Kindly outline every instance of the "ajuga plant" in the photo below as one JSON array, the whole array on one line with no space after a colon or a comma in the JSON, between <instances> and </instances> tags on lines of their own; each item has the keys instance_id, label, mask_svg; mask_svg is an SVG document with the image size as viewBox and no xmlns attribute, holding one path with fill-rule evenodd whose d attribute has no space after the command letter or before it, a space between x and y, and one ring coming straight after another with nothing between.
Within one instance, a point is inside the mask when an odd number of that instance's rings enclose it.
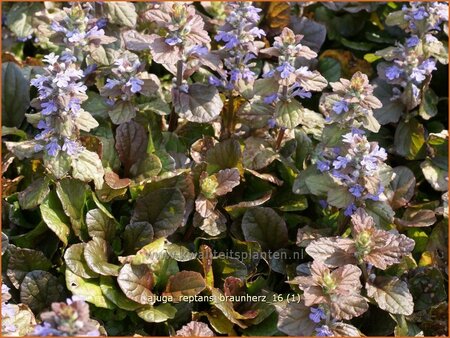
<instances>
[{"instance_id":1,"label":"ajuga plant","mask_svg":"<svg viewBox=\"0 0 450 338\"><path fill-rule=\"evenodd\" d=\"M125 336L389 336L448 335L447 321L448 239L448 132L447 3L419 3L123 2L106 1L66 3L34 2L2 2L2 44L2 334L6 336L43 335L77 336L100 335Z\"/></svg>"}]
</instances>

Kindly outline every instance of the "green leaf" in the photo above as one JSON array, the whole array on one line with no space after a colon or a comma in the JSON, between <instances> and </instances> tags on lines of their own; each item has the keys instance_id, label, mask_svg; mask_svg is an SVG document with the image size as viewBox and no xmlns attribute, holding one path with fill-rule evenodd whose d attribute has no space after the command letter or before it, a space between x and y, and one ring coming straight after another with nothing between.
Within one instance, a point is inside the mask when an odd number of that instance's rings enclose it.
<instances>
[{"instance_id":1,"label":"green leaf","mask_svg":"<svg viewBox=\"0 0 450 338\"><path fill-rule=\"evenodd\" d=\"M180 297L185 296L193 296L197 295L203 291L206 287L206 283L204 279L200 273L193 271L181 271L170 277L165 291L162 295L172 296L174 299L174 301L180 301Z\"/></svg>"},{"instance_id":2,"label":"green leaf","mask_svg":"<svg viewBox=\"0 0 450 338\"><path fill-rule=\"evenodd\" d=\"M395 175L393 179L390 184L390 190L387 191L386 194L391 205L394 210L400 208L408 203L413 196L415 187L416 181L414 174L408 167L403 166L399 166L392 169Z\"/></svg>"},{"instance_id":3,"label":"green leaf","mask_svg":"<svg viewBox=\"0 0 450 338\"><path fill-rule=\"evenodd\" d=\"M171 243L166 245L166 250L169 256L179 262L186 262L194 259L197 258L197 254L193 252L190 251L186 246L173 243Z\"/></svg>"},{"instance_id":4,"label":"green leaf","mask_svg":"<svg viewBox=\"0 0 450 338\"><path fill-rule=\"evenodd\" d=\"M99 94L93 91L87 91L88 98L84 103L83 101L82 107L85 111L89 112L92 116L98 119L104 119L104 120L108 119L108 111L110 110L110 106L106 102L105 98Z\"/></svg>"},{"instance_id":5,"label":"green leaf","mask_svg":"<svg viewBox=\"0 0 450 338\"><path fill-rule=\"evenodd\" d=\"M373 283L366 283L367 295L375 300L380 308L393 314L398 314L409 315L413 313L414 307L413 298L408 289L407 284L396 277L378 276Z\"/></svg>"},{"instance_id":6,"label":"green leaf","mask_svg":"<svg viewBox=\"0 0 450 338\"><path fill-rule=\"evenodd\" d=\"M103 238L95 237L90 241L86 245L84 251L84 255L86 262L90 269L97 273L101 275L108 276L118 276L120 267L114 264L108 263L108 246L107 242Z\"/></svg>"},{"instance_id":7,"label":"green leaf","mask_svg":"<svg viewBox=\"0 0 450 338\"><path fill-rule=\"evenodd\" d=\"M242 160L242 155L240 145L238 141L234 139L229 139L216 144L212 149L207 151L206 156L206 161L208 164L208 172L211 173L224 169L230 168L239 167Z\"/></svg>"},{"instance_id":8,"label":"green leaf","mask_svg":"<svg viewBox=\"0 0 450 338\"><path fill-rule=\"evenodd\" d=\"M93 304L98 307L102 308L113 309L115 305L109 301L103 294L101 289L97 281L91 280L88 281L83 278L78 276L72 272L67 268L65 272L66 285L68 289L72 294L83 297L84 300Z\"/></svg>"},{"instance_id":9,"label":"green leaf","mask_svg":"<svg viewBox=\"0 0 450 338\"><path fill-rule=\"evenodd\" d=\"M328 196L327 201L329 204L338 208L344 208L351 204L355 199L353 195L349 192L347 187L337 187L339 188L332 189L328 191Z\"/></svg>"},{"instance_id":10,"label":"green leaf","mask_svg":"<svg viewBox=\"0 0 450 338\"><path fill-rule=\"evenodd\" d=\"M45 168L49 170L51 174L55 176L56 179L61 179L67 175L70 169L72 162L71 157L64 152L60 152L55 156L51 156L47 154L44 154L43 159Z\"/></svg>"},{"instance_id":11,"label":"green leaf","mask_svg":"<svg viewBox=\"0 0 450 338\"><path fill-rule=\"evenodd\" d=\"M56 187L56 191L64 211L66 215L70 218L75 235L79 236L81 230L83 219L83 211L87 195L90 189L89 186L77 180L66 178L57 182Z\"/></svg>"},{"instance_id":12,"label":"green leaf","mask_svg":"<svg viewBox=\"0 0 450 338\"><path fill-rule=\"evenodd\" d=\"M247 276L248 272L246 265L240 260L236 258L232 257L227 258L223 258L219 256L219 257L213 259L213 268L214 276L215 280L223 280L226 278L231 276L244 279ZM254 242L255 245L259 243Z\"/></svg>"},{"instance_id":13,"label":"green leaf","mask_svg":"<svg viewBox=\"0 0 450 338\"><path fill-rule=\"evenodd\" d=\"M244 336L278 336L282 333L277 329L278 319L278 315L276 312L272 312L269 317L265 318L262 322L256 325L253 325L243 331Z\"/></svg>"},{"instance_id":14,"label":"green leaf","mask_svg":"<svg viewBox=\"0 0 450 338\"><path fill-rule=\"evenodd\" d=\"M175 317L177 310L175 307L167 303L165 303L155 306L147 306L142 308L137 311L137 315L141 318L147 322L152 323L159 323L164 322Z\"/></svg>"},{"instance_id":15,"label":"green leaf","mask_svg":"<svg viewBox=\"0 0 450 338\"><path fill-rule=\"evenodd\" d=\"M86 223L89 235L93 238L101 238L107 242L111 243L115 236L116 228L116 221L105 214L102 210L98 209L91 209L86 215Z\"/></svg>"},{"instance_id":16,"label":"green leaf","mask_svg":"<svg viewBox=\"0 0 450 338\"><path fill-rule=\"evenodd\" d=\"M125 168L125 175L127 176L132 166L133 165L146 156L146 149L148 142L148 137L145 129L139 124L133 121L121 124L116 131L116 143L115 147L118 153L120 160Z\"/></svg>"},{"instance_id":17,"label":"green leaf","mask_svg":"<svg viewBox=\"0 0 450 338\"><path fill-rule=\"evenodd\" d=\"M218 91L214 86L198 83L189 85L188 93L184 93L180 91L177 93L178 99L174 101L175 112L184 118L191 122L204 123L210 122L217 118L222 110L223 104Z\"/></svg>"},{"instance_id":18,"label":"green leaf","mask_svg":"<svg viewBox=\"0 0 450 338\"><path fill-rule=\"evenodd\" d=\"M153 241L154 233L152 225L150 223L143 221L145 222L137 222L126 225L123 235L123 247L125 252L129 254L136 252L146 245L151 243Z\"/></svg>"},{"instance_id":19,"label":"green leaf","mask_svg":"<svg viewBox=\"0 0 450 338\"><path fill-rule=\"evenodd\" d=\"M104 11L107 17L111 23L133 28L136 24L137 19L137 15L135 7L133 3L125 2L109 2L104 4Z\"/></svg>"},{"instance_id":20,"label":"green leaf","mask_svg":"<svg viewBox=\"0 0 450 338\"><path fill-rule=\"evenodd\" d=\"M305 306L303 302L299 303L281 303L275 304L277 311L279 315L277 328L284 333L291 336L311 336L315 331L316 324L310 320L309 315L311 311L309 307Z\"/></svg>"},{"instance_id":21,"label":"green leaf","mask_svg":"<svg viewBox=\"0 0 450 338\"><path fill-rule=\"evenodd\" d=\"M424 159L426 150L425 143L425 131L423 125L419 123L416 119L411 119L407 122L402 120L397 127L394 138L394 144L395 150L399 155L411 160Z\"/></svg>"},{"instance_id":22,"label":"green leaf","mask_svg":"<svg viewBox=\"0 0 450 338\"><path fill-rule=\"evenodd\" d=\"M33 19L36 12L42 8L42 4L38 3L15 3L10 9L6 11L6 24L11 31L16 34L18 38L26 38L33 33Z\"/></svg>"},{"instance_id":23,"label":"green leaf","mask_svg":"<svg viewBox=\"0 0 450 338\"><path fill-rule=\"evenodd\" d=\"M273 209L264 207L255 207L247 210L242 219L242 229L244 236L247 241L254 241L258 242L263 250L273 249L274 250L280 249L288 244L288 236L286 224L285 222ZM278 234L275 236L272 234Z\"/></svg>"},{"instance_id":24,"label":"green leaf","mask_svg":"<svg viewBox=\"0 0 450 338\"><path fill-rule=\"evenodd\" d=\"M96 188L100 189L102 187L103 183L104 170L100 159L98 156L98 154L87 150L83 150L78 156L72 159L73 177L82 181L87 182L94 181Z\"/></svg>"},{"instance_id":25,"label":"green leaf","mask_svg":"<svg viewBox=\"0 0 450 338\"><path fill-rule=\"evenodd\" d=\"M375 45L374 43L365 42L361 41L355 42L356 41L351 41L342 37L340 40L341 43L346 47L350 48L354 50L363 51L369 51L373 49Z\"/></svg>"},{"instance_id":26,"label":"green leaf","mask_svg":"<svg viewBox=\"0 0 450 338\"><path fill-rule=\"evenodd\" d=\"M145 196L137 200L135 209L133 213L132 220L133 222L146 221L153 225L155 238L166 237L174 233L178 227L182 225L186 204L184 197L180 190L177 188L163 188L152 192Z\"/></svg>"},{"instance_id":27,"label":"green leaf","mask_svg":"<svg viewBox=\"0 0 450 338\"><path fill-rule=\"evenodd\" d=\"M144 154L145 157L140 159L138 162L134 163L130 169L130 173L135 181L140 181L157 176L161 172L162 168L162 164L160 159L154 154Z\"/></svg>"},{"instance_id":28,"label":"green leaf","mask_svg":"<svg viewBox=\"0 0 450 338\"><path fill-rule=\"evenodd\" d=\"M339 61L333 58L328 57L324 57L319 59L319 70L322 75L326 78L328 82L337 82L341 77L341 66Z\"/></svg>"},{"instance_id":29,"label":"green leaf","mask_svg":"<svg viewBox=\"0 0 450 338\"><path fill-rule=\"evenodd\" d=\"M169 256L169 254L165 251L157 254L156 259L149 264L149 268L153 271L155 279L155 289L159 290L163 290L167 283L169 277L179 272L177 261Z\"/></svg>"},{"instance_id":30,"label":"green leaf","mask_svg":"<svg viewBox=\"0 0 450 338\"><path fill-rule=\"evenodd\" d=\"M378 227L386 229L391 229L391 225L392 225L395 213L392 209L387 203L378 201L372 201L366 200L366 210L369 216L373 217L375 223Z\"/></svg>"},{"instance_id":31,"label":"green leaf","mask_svg":"<svg viewBox=\"0 0 450 338\"><path fill-rule=\"evenodd\" d=\"M423 119L428 120L433 117L438 113L437 105L439 101L439 98L431 88L429 88L425 90L423 95L423 99L419 107L419 114Z\"/></svg>"},{"instance_id":32,"label":"green leaf","mask_svg":"<svg viewBox=\"0 0 450 338\"><path fill-rule=\"evenodd\" d=\"M132 300L138 303L145 305L151 304L155 301L152 301L153 295L152 290L154 283L154 279L152 271L145 265L135 265L125 264L120 271L119 275L117 279L119 285L122 290L127 297Z\"/></svg>"},{"instance_id":33,"label":"green leaf","mask_svg":"<svg viewBox=\"0 0 450 338\"><path fill-rule=\"evenodd\" d=\"M442 169L438 166L434 164L431 160L427 159L421 163L420 166L425 177L429 184L437 191L448 191L448 172Z\"/></svg>"},{"instance_id":34,"label":"green leaf","mask_svg":"<svg viewBox=\"0 0 450 338\"><path fill-rule=\"evenodd\" d=\"M248 326L242 321L248 318L234 310L233 303L227 300L221 290L214 287L211 291L214 300L213 305L221 311L225 316L228 320L235 324L244 329Z\"/></svg>"},{"instance_id":35,"label":"green leaf","mask_svg":"<svg viewBox=\"0 0 450 338\"><path fill-rule=\"evenodd\" d=\"M126 257L119 257L119 260L123 263L132 263L133 265L150 264L156 262L159 256L157 255L162 255L165 249L165 245L166 239L162 237L152 242L153 243L148 244L141 249L134 255Z\"/></svg>"},{"instance_id":36,"label":"green leaf","mask_svg":"<svg viewBox=\"0 0 450 338\"><path fill-rule=\"evenodd\" d=\"M314 195L318 196L322 196L327 195L329 191L335 190L338 186L329 175L323 174L318 174L316 175L311 175L306 177L305 182L306 186L310 192ZM300 172L298 180L303 176Z\"/></svg>"},{"instance_id":37,"label":"green leaf","mask_svg":"<svg viewBox=\"0 0 450 338\"><path fill-rule=\"evenodd\" d=\"M275 112L274 114L277 124L281 127L289 129L293 129L300 124L302 120L303 108L301 104L295 99L292 99L288 101L280 101L276 104L275 108Z\"/></svg>"},{"instance_id":38,"label":"green leaf","mask_svg":"<svg viewBox=\"0 0 450 338\"><path fill-rule=\"evenodd\" d=\"M52 265L49 259L40 251L24 248L20 248L10 244L8 247L9 255L9 260L7 266L7 275L12 283L16 288L19 288L20 284L24 278L27 273L36 270L41 270L46 271L50 269Z\"/></svg>"},{"instance_id":39,"label":"green leaf","mask_svg":"<svg viewBox=\"0 0 450 338\"><path fill-rule=\"evenodd\" d=\"M40 205L40 209L42 218L45 223L58 237L64 244L66 247L68 243L68 237L70 233L69 220L65 214L59 201L56 193L52 192L44 202Z\"/></svg>"},{"instance_id":40,"label":"green leaf","mask_svg":"<svg viewBox=\"0 0 450 338\"><path fill-rule=\"evenodd\" d=\"M47 177L43 177L45 178L40 178L36 180L23 191L18 194L18 198L21 209L32 209L40 205L48 195L50 191L49 187L50 181Z\"/></svg>"},{"instance_id":41,"label":"green leaf","mask_svg":"<svg viewBox=\"0 0 450 338\"><path fill-rule=\"evenodd\" d=\"M405 106L400 99L392 100L394 86L390 85L385 81L377 77L373 82L374 86L374 94L382 103L382 107L374 110L374 116L382 126L390 123L397 123L405 110Z\"/></svg>"},{"instance_id":42,"label":"green leaf","mask_svg":"<svg viewBox=\"0 0 450 338\"><path fill-rule=\"evenodd\" d=\"M124 101L118 100L114 105L109 111L109 116L111 120L114 124L118 125L129 122L136 116L136 109L130 101Z\"/></svg>"},{"instance_id":43,"label":"green leaf","mask_svg":"<svg viewBox=\"0 0 450 338\"><path fill-rule=\"evenodd\" d=\"M128 311L134 311L143 306L127 298L120 289L118 285L114 282L113 278L108 276L100 276L100 288L103 294L107 299L113 303L119 308Z\"/></svg>"},{"instance_id":44,"label":"green leaf","mask_svg":"<svg viewBox=\"0 0 450 338\"><path fill-rule=\"evenodd\" d=\"M64 256L64 260L68 268L75 274L83 278L96 278L100 275L90 269L86 261L84 256L84 252L86 244L84 243L78 243L73 245L66 249Z\"/></svg>"},{"instance_id":45,"label":"green leaf","mask_svg":"<svg viewBox=\"0 0 450 338\"><path fill-rule=\"evenodd\" d=\"M391 317L395 319L396 323L397 321L397 326L395 327L394 332L395 336L407 336L411 337L416 336L424 336L423 331L416 325L406 320L404 315L396 315Z\"/></svg>"},{"instance_id":46,"label":"green leaf","mask_svg":"<svg viewBox=\"0 0 450 338\"><path fill-rule=\"evenodd\" d=\"M28 305L36 314L47 308L54 302L60 301L64 299L64 287L59 283L58 279L48 272L40 270L34 270L26 275L20 287L20 299L22 303Z\"/></svg>"},{"instance_id":47,"label":"green leaf","mask_svg":"<svg viewBox=\"0 0 450 338\"><path fill-rule=\"evenodd\" d=\"M6 62L2 64L2 125L9 127L20 127L25 116L25 114L30 104L29 84L18 65L12 62ZM23 6L23 4L17 3L12 6L17 7ZM8 13L12 13L11 9Z\"/></svg>"},{"instance_id":48,"label":"green leaf","mask_svg":"<svg viewBox=\"0 0 450 338\"><path fill-rule=\"evenodd\" d=\"M411 277L408 281L410 289L414 299L414 303L415 311L419 311L428 310L440 302L444 302L447 298L447 283L441 271L435 267L420 267L413 272Z\"/></svg>"},{"instance_id":49,"label":"green leaf","mask_svg":"<svg viewBox=\"0 0 450 338\"><path fill-rule=\"evenodd\" d=\"M326 38L326 26L314 20L310 19L305 16L301 17L297 17L291 22L292 28L295 34L300 34L304 36L302 40L302 45L308 46L314 51L318 52L323 44Z\"/></svg>"}]
</instances>

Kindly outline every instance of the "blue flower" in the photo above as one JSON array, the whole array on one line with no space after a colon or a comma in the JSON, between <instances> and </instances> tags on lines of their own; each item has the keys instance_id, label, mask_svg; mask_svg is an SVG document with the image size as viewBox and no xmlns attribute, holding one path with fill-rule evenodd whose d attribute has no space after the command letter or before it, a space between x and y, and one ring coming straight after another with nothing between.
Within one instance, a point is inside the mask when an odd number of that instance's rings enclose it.
<instances>
[{"instance_id":1,"label":"blue flower","mask_svg":"<svg viewBox=\"0 0 450 338\"><path fill-rule=\"evenodd\" d=\"M433 58L429 58L425 60L424 60L420 66L418 67L421 69L427 73L427 74L431 74L433 70L436 70L436 62Z\"/></svg>"},{"instance_id":2,"label":"blue flower","mask_svg":"<svg viewBox=\"0 0 450 338\"><path fill-rule=\"evenodd\" d=\"M333 161L333 167L337 170L345 168L350 161L351 160L347 157L348 155L346 156L338 156L336 160Z\"/></svg>"},{"instance_id":3,"label":"blue flower","mask_svg":"<svg viewBox=\"0 0 450 338\"><path fill-rule=\"evenodd\" d=\"M340 114L343 112L348 112L349 110L349 106L347 102L348 101L342 100L334 103L332 109L335 113L339 115Z\"/></svg>"},{"instance_id":4,"label":"blue flower","mask_svg":"<svg viewBox=\"0 0 450 338\"><path fill-rule=\"evenodd\" d=\"M322 199L318 201L320 206L324 209L328 207L328 202L325 200Z\"/></svg>"},{"instance_id":5,"label":"blue flower","mask_svg":"<svg viewBox=\"0 0 450 338\"><path fill-rule=\"evenodd\" d=\"M416 67L417 68L413 68L411 74L410 73L410 78L414 80L420 84L424 79L425 81L426 75L425 77L425 72L423 69Z\"/></svg>"},{"instance_id":6,"label":"blue flower","mask_svg":"<svg viewBox=\"0 0 450 338\"><path fill-rule=\"evenodd\" d=\"M358 198L361 197L364 190L364 189L361 185L357 184L349 188L349 192L354 196Z\"/></svg>"},{"instance_id":7,"label":"blue flower","mask_svg":"<svg viewBox=\"0 0 450 338\"><path fill-rule=\"evenodd\" d=\"M429 15L426 10L425 7L421 6L420 7L413 11L412 14L414 19L417 20L422 20L429 16Z\"/></svg>"},{"instance_id":8,"label":"blue flower","mask_svg":"<svg viewBox=\"0 0 450 338\"><path fill-rule=\"evenodd\" d=\"M264 30L257 28L259 27L255 27L250 30L249 31L250 34L256 37L261 38L262 36L266 36L266 34Z\"/></svg>"},{"instance_id":9,"label":"blue flower","mask_svg":"<svg viewBox=\"0 0 450 338\"><path fill-rule=\"evenodd\" d=\"M269 118L267 122L267 125L269 129L275 128L277 124L275 119L273 118Z\"/></svg>"},{"instance_id":10,"label":"blue flower","mask_svg":"<svg viewBox=\"0 0 450 338\"><path fill-rule=\"evenodd\" d=\"M66 138L62 147L62 150L71 156L75 155L79 153L81 149L81 147L77 142Z\"/></svg>"},{"instance_id":11,"label":"blue flower","mask_svg":"<svg viewBox=\"0 0 450 338\"><path fill-rule=\"evenodd\" d=\"M115 79L111 79L107 78L106 80L106 84L103 86L108 89L113 89L113 88L121 83L120 81Z\"/></svg>"},{"instance_id":12,"label":"blue flower","mask_svg":"<svg viewBox=\"0 0 450 338\"><path fill-rule=\"evenodd\" d=\"M263 102L267 104L271 104L276 101L278 97L278 93L274 93L269 95L265 97L264 96Z\"/></svg>"},{"instance_id":13,"label":"blue flower","mask_svg":"<svg viewBox=\"0 0 450 338\"><path fill-rule=\"evenodd\" d=\"M321 320L326 319L326 316L322 309L313 307L310 308L311 313L309 314L309 318L315 323L319 323Z\"/></svg>"},{"instance_id":14,"label":"blue flower","mask_svg":"<svg viewBox=\"0 0 450 338\"><path fill-rule=\"evenodd\" d=\"M316 336L333 336L333 334L332 332L327 325L323 325L319 327L314 330L318 333L316 333Z\"/></svg>"},{"instance_id":15,"label":"blue flower","mask_svg":"<svg viewBox=\"0 0 450 338\"><path fill-rule=\"evenodd\" d=\"M208 79L209 84L210 84L216 87L222 86L223 84L221 80L214 76L210 76Z\"/></svg>"},{"instance_id":16,"label":"blue flower","mask_svg":"<svg viewBox=\"0 0 450 338\"><path fill-rule=\"evenodd\" d=\"M344 212L345 217L346 216L350 216L353 215L354 211L356 211L356 209L357 209L355 204L351 203L351 204L347 206Z\"/></svg>"},{"instance_id":17,"label":"blue flower","mask_svg":"<svg viewBox=\"0 0 450 338\"><path fill-rule=\"evenodd\" d=\"M177 36L172 36L174 37L169 37L165 39L165 43L171 46L173 46L181 43L182 41L182 39L181 38Z\"/></svg>"},{"instance_id":18,"label":"blue flower","mask_svg":"<svg viewBox=\"0 0 450 338\"><path fill-rule=\"evenodd\" d=\"M322 161L323 160L318 160L316 163L316 165L319 171L323 172L331 170L330 169L330 162L326 160Z\"/></svg>"},{"instance_id":19,"label":"blue flower","mask_svg":"<svg viewBox=\"0 0 450 338\"><path fill-rule=\"evenodd\" d=\"M287 62L283 62L283 63L275 69L279 72L280 72L280 76L282 79L286 79L287 78L294 72L295 72L295 68L289 63Z\"/></svg>"},{"instance_id":20,"label":"blue flower","mask_svg":"<svg viewBox=\"0 0 450 338\"><path fill-rule=\"evenodd\" d=\"M407 39L406 40L406 45L409 49L410 48L417 46L420 40L417 35L414 35Z\"/></svg>"},{"instance_id":21,"label":"blue flower","mask_svg":"<svg viewBox=\"0 0 450 338\"><path fill-rule=\"evenodd\" d=\"M55 53L51 53L45 56L44 55L43 61L51 65L53 65L58 62L59 56L55 55Z\"/></svg>"},{"instance_id":22,"label":"blue flower","mask_svg":"<svg viewBox=\"0 0 450 338\"><path fill-rule=\"evenodd\" d=\"M386 68L386 73L385 71L386 78L392 81L393 80L399 78L402 72L402 70L398 67L395 65Z\"/></svg>"},{"instance_id":23,"label":"blue flower","mask_svg":"<svg viewBox=\"0 0 450 338\"><path fill-rule=\"evenodd\" d=\"M292 92L291 97L295 97L297 96L301 98L310 98L312 97L312 93L303 89L304 88L299 88Z\"/></svg>"},{"instance_id":24,"label":"blue flower","mask_svg":"<svg viewBox=\"0 0 450 338\"><path fill-rule=\"evenodd\" d=\"M52 138L50 142L45 146L46 152L47 150L48 155L52 156L56 156L61 149L61 147L58 143L58 141L56 138Z\"/></svg>"},{"instance_id":25,"label":"blue flower","mask_svg":"<svg viewBox=\"0 0 450 338\"><path fill-rule=\"evenodd\" d=\"M192 47L188 52L189 55L194 54L196 54L200 56L204 56L208 54L208 50L209 51L207 47L198 45L196 45Z\"/></svg>"},{"instance_id":26,"label":"blue flower","mask_svg":"<svg viewBox=\"0 0 450 338\"><path fill-rule=\"evenodd\" d=\"M37 325L35 326L34 331L32 335L37 336L59 336L63 334L63 333L56 329L52 328L51 324L46 322L44 322L40 325Z\"/></svg>"},{"instance_id":27,"label":"blue flower","mask_svg":"<svg viewBox=\"0 0 450 338\"><path fill-rule=\"evenodd\" d=\"M58 107L54 101L49 101L47 102L42 102L41 104L42 110L42 114L45 115L50 115L55 112L58 111Z\"/></svg>"},{"instance_id":28,"label":"blue flower","mask_svg":"<svg viewBox=\"0 0 450 338\"><path fill-rule=\"evenodd\" d=\"M106 18L101 18L97 20L96 25L98 28L99 29L105 28L108 22L108 19Z\"/></svg>"},{"instance_id":29,"label":"blue flower","mask_svg":"<svg viewBox=\"0 0 450 338\"><path fill-rule=\"evenodd\" d=\"M132 93L136 93L141 91L142 89L142 85L144 85L144 81L135 77L131 77L126 84L130 89Z\"/></svg>"},{"instance_id":30,"label":"blue flower","mask_svg":"<svg viewBox=\"0 0 450 338\"><path fill-rule=\"evenodd\" d=\"M73 113L77 114L81 108L81 100L78 98L75 97L71 98L68 104L67 108L70 109Z\"/></svg>"}]
</instances>

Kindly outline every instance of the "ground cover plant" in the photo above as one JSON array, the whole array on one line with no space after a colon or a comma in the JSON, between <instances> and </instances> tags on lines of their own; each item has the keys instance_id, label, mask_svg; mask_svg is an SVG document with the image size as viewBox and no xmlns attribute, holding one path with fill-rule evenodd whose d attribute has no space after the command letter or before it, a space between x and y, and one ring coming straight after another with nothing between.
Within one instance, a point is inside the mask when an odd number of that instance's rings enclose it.
<instances>
[{"instance_id":1,"label":"ground cover plant","mask_svg":"<svg viewBox=\"0 0 450 338\"><path fill-rule=\"evenodd\" d=\"M6 336L43 335L273 336L448 335L448 96L448 4L435 2L272 2L102 2L2 2L2 334Z\"/></svg>"}]
</instances>

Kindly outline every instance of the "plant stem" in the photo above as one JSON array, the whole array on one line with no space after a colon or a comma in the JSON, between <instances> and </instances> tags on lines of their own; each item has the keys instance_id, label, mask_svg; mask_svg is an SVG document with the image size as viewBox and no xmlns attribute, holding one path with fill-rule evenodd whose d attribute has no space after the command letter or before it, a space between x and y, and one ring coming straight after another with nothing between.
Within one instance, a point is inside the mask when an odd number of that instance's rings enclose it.
<instances>
[{"instance_id":1,"label":"plant stem","mask_svg":"<svg viewBox=\"0 0 450 338\"><path fill-rule=\"evenodd\" d=\"M168 130L171 132L175 131L178 125L178 116L175 112L174 105L172 105L172 109L169 118L169 126ZM176 86L178 90L181 85L182 85L183 75L183 60L179 59L177 63Z\"/></svg>"},{"instance_id":2,"label":"plant stem","mask_svg":"<svg viewBox=\"0 0 450 338\"><path fill-rule=\"evenodd\" d=\"M282 141L285 134L285 128L281 127L278 133L278 134L276 142L276 149L274 150L278 150L280 148L281 144ZM282 100L286 100L288 99L287 94L288 90L288 86L284 85L282 88Z\"/></svg>"}]
</instances>

